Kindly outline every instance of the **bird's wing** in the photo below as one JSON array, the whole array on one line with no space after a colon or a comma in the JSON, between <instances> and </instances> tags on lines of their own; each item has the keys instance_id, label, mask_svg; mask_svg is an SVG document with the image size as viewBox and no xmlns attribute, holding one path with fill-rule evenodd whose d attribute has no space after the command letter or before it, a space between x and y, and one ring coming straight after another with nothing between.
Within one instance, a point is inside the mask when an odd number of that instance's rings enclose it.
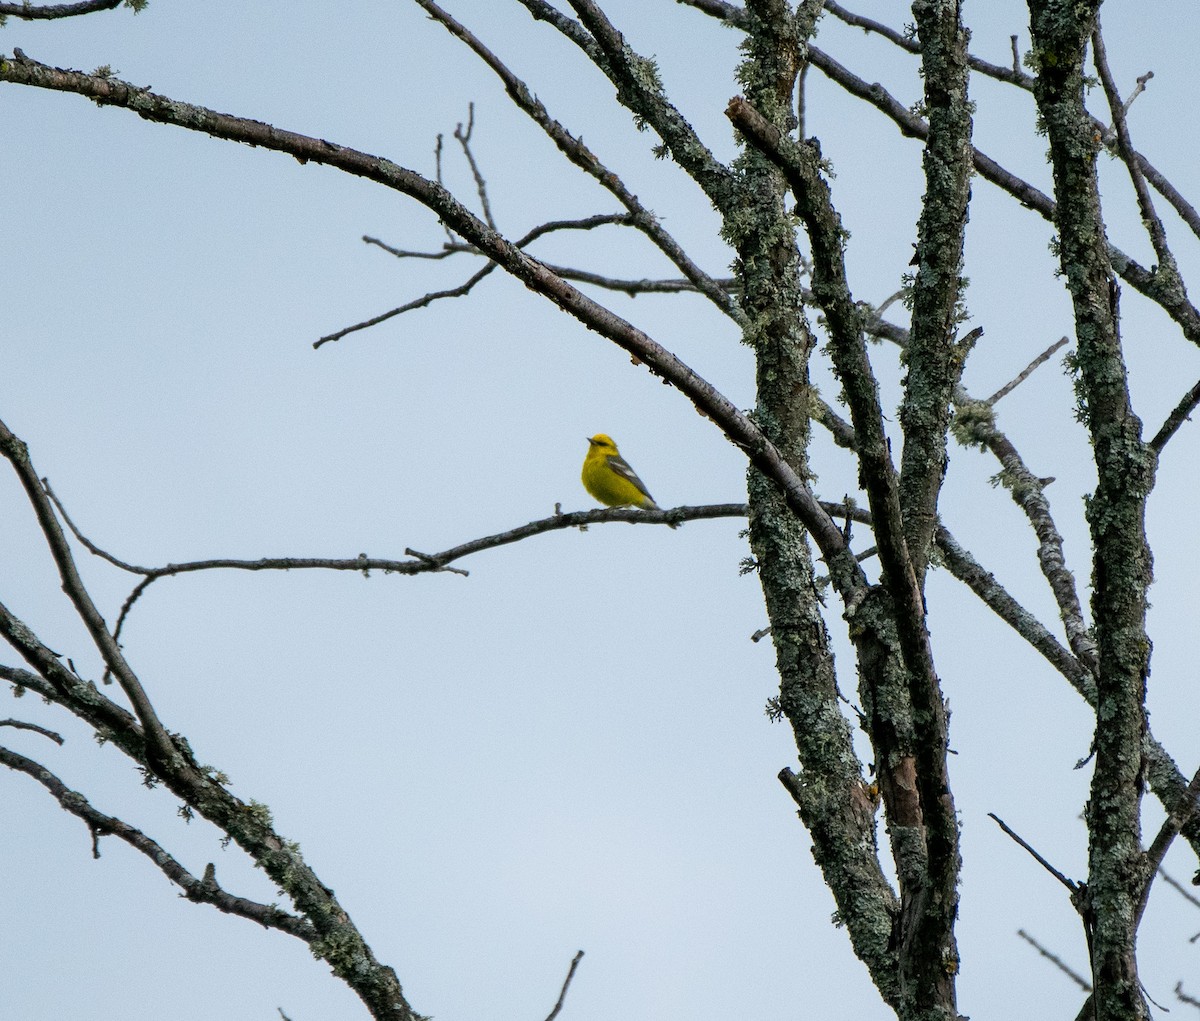
<instances>
[{"instance_id":1,"label":"bird's wing","mask_svg":"<svg viewBox=\"0 0 1200 1021\"><path fill-rule=\"evenodd\" d=\"M607 461L610 468L616 473L630 482L653 504L654 500L643 483L629 464L619 455L608 455Z\"/></svg>"}]
</instances>

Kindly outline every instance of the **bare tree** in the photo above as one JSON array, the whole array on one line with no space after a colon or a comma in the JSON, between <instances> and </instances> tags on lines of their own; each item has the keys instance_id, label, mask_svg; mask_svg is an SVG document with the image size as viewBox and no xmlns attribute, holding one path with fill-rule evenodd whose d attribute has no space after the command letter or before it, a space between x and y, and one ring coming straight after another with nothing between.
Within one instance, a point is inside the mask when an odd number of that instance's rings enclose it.
<instances>
[{"instance_id":1,"label":"bare tree","mask_svg":"<svg viewBox=\"0 0 1200 1021\"><path fill-rule=\"evenodd\" d=\"M908 32L883 25L827 0L681 0L680 19L716 18L740 47L739 90L725 113L741 144L736 160L722 163L665 91L653 59L635 51L596 0L519 2L613 84L618 102L656 137L655 150L716 213L735 260L730 279L703 268L622 180L465 24L431 0L414 1L500 79L511 102L547 135L565 159L612 196L618 212L542 223L519 238L504 236L493 219L469 124L455 132L478 188L471 199L391 160L131 84L110 73L59 69L16 50L0 60L0 81L78 95L158 123L287 154L393 189L433 211L449 233L443 249L413 252L366 238L399 258L483 259L470 278L318 339L317 347L446 298L461 297L498 268L619 348L687 399L746 456L748 504L560 513L435 553L406 550L406 558L226 558L140 567L92 544L42 477L25 442L0 424L0 450L18 477L66 592L120 695L111 697L2 604L0 630L24 664L0 666L0 676L82 720L191 810L214 823L287 894L288 909L243 899L188 871L145 833L94 807L41 763L1 748L3 764L32 777L98 837L114 835L143 853L190 898L304 939L379 1019L416 1018L393 969L375 958L363 933L262 806L234 797L220 772L198 764L184 735L169 731L118 639L140 595L159 578L209 570L455 571L463 557L549 531L615 521L667 524L748 513L752 569L761 582L781 687L770 711L791 725L800 766L778 775L796 805L850 941L884 1003L905 1021L958 1019L960 823L953 792L947 702L928 625L926 584L932 568L944 566L1087 701L1095 715L1086 879L1072 880L1038 857L1066 888L1090 947L1090 988L1079 1016L1105 1021L1148 1017L1136 956L1138 929L1159 864L1177 834L1200 853L1199 778L1185 775L1147 727L1149 547L1145 513L1162 451L1200 401L1200 385L1190 388L1149 440L1135 411L1120 328L1123 291L1157 307L1188 342L1200 343L1200 311L1191 303L1156 202L1200 238L1200 216L1131 141L1125 97L1108 66L1097 1L1029 0L1031 51L1004 67L973 57L958 0L915 0ZM1091 541L1091 607L1085 612L1046 490L997 421L997 403L1064 343L1055 343L998 393L980 399L964 389L962 372L983 329L965 330L966 235L973 182L986 182L1050 222L1075 324L1069 361L1098 479L1086 509ZM805 136L805 80L814 70L919 142L925 184L899 316L863 301L847 268L846 239L819 141ZM1019 603L938 517L950 440L986 451L1037 541L1037 566L1056 604L1059 621L1042 620ZM699 295L738 329L756 359L756 405L748 413L644 331L580 288ZM973 144L971 83L981 77L1032 95L1049 143L1054 191L1049 196ZM673 264L675 277L625 280L536 258L527 249L547 233L630 229ZM915 110L851 70L813 40L822 17L857 27L911 55L924 92ZM1156 261L1148 269L1115 245L1106 232L1096 160L1106 149L1123 163ZM110 626L75 566L80 546L140 578ZM815 424L855 460L858 497L818 493L814 479ZM837 624L853 647L856 706L841 697L829 628ZM3 3L0 12L12 18L72 17L118 6L92 2L38 8ZM894 349L904 370L895 427L880 395L880 374ZM831 363L844 413L821 397L810 377L822 346ZM1167 821L1142 845L1143 788L1160 801ZM1103 111L1087 107L1090 77L1102 84ZM869 741L869 763L855 747L855 726Z\"/></svg>"}]
</instances>

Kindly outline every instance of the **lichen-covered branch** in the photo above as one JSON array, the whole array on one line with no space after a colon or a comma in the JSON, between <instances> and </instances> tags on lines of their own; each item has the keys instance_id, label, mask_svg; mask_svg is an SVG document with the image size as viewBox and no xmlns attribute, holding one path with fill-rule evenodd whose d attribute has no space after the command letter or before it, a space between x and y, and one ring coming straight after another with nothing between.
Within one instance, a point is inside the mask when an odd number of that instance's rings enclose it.
<instances>
[{"instance_id":1,"label":"lichen-covered branch","mask_svg":"<svg viewBox=\"0 0 1200 1021\"><path fill-rule=\"evenodd\" d=\"M910 572L921 592L937 518L937 502L945 472L951 397L962 372L968 347L955 339L962 285L961 268L971 177L971 119L967 85L967 40L958 0L916 0L913 9L922 50L922 65L929 130L923 154L926 189L917 231L916 266L912 288L912 319L900 419L905 434L898 490ZM922 807L927 864L922 883L915 887L901 938L901 975L914 1017L957 1019L955 983L958 955L954 927L957 916L960 862L958 823L947 769L948 723L944 699L931 664L909 660L918 786ZM923 615L901 623L901 632L925 628Z\"/></svg>"},{"instance_id":2,"label":"lichen-covered branch","mask_svg":"<svg viewBox=\"0 0 1200 1021\"><path fill-rule=\"evenodd\" d=\"M1200 216L1194 207L1149 160L1144 154L1134 151L1133 156L1138 170L1167 201L1194 233L1200 238ZM861 28L870 33L877 34L909 53L916 54L920 52L920 45L901 32L870 18L851 12L833 0L826 0L825 9L846 24ZM972 55L967 58L972 71L1015 86L1032 94L1035 78L1021 69L1014 45L1014 62L1012 68L996 65ZM730 9L725 16L732 23L736 23L739 8L726 4ZM1107 135L1108 127L1093 116L1092 124Z\"/></svg>"},{"instance_id":3,"label":"lichen-covered branch","mask_svg":"<svg viewBox=\"0 0 1200 1021\"><path fill-rule=\"evenodd\" d=\"M315 938L316 932L305 920L272 906L230 894L219 886L211 865L203 878L196 877L158 843L143 832L120 819L100 812L79 792L71 789L42 764L7 748L0 747L0 764L31 777L45 788L58 802L64 810L80 819L88 826L93 838L93 855L98 858L100 837L111 835L118 838L139 852L183 891L185 898L198 903L208 903L225 913L242 917L268 928L277 929L308 942Z\"/></svg>"},{"instance_id":4,"label":"lichen-covered branch","mask_svg":"<svg viewBox=\"0 0 1200 1021\"><path fill-rule=\"evenodd\" d=\"M886 1002L898 1007L899 991L892 935L898 904L880 866L875 833L874 806L866 791L865 770L854 750L850 727L840 708L833 655L817 595L812 558L801 521L792 513L775 483L754 470L748 476L751 543L766 604L780 681L779 708L791 726L801 770L784 770L779 777L795 801L812 842L813 855L836 902L852 944ZM723 233L737 253L735 268L748 321L744 337L756 358L756 422L798 472L807 477L813 393L808 374L814 339L804 315L796 235L787 214L788 187L776 165L751 145L736 160L742 199L724 214ZM792 100L800 57L816 14L800 24L784 0L749 0L740 77L748 94L782 132L794 127ZM847 600L863 584L857 564L839 569L838 592Z\"/></svg>"},{"instance_id":5,"label":"lichen-covered branch","mask_svg":"<svg viewBox=\"0 0 1200 1021\"><path fill-rule=\"evenodd\" d=\"M545 21L578 46L617 89L617 100L633 113L639 126L648 125L657 133L675 160L701 188L718 210L728 208L737 195L736 184L729 169L720 163L665 94L654 61L635 52L599 6L589 0L573 0L572 5L581 21L571 19L544 0L518 0L536 20Z\"/></svg>"},{"instance_id":6,"label":"lichen-covered branch","mask_svg":"<svg viewBox=\"0 0 1200 1021\"><path fill-rule=\"evenodd\" d=\"M92 725L98 736L108 740L239 845L287 895L315 932L308 945L356 992L377 1021L417 1021L418 1016L407 1003L393 969L379 963L363 938L328 888L306 864L297 846L276 834L266 806L245 803L231 794L213 771L198 765L185 738L168 733L156 714L141 683L105 625L80 578L53 507L34 470L26 445L0 422L0 453L12 463L32 506L67 593L103 659L134 706L136 718L114 703L64 665L26 624L0 603L0 634L51 687L53 700Z\"/></svg>"},{"instance_id":7,"label":"lichen-covered branch","mask_svg":"<svg viewBox=\"0 0 1200 1021\"><path fill-rule=\"evenodd\" d=\"M900 471L900 496L908 551L918 580L923 580L937 516L937 504L946 466L946 451L952 393L962 374L967 352L956 343L955 332L960 318L963 247L970 191L972 119L968 97L967 32L962 26L959 5L955 0L920 0L912 5L920 41L925 108L929 129L922 155L926 185L918 227L911 291L911 328L905 359L908 370L900 414L904 440Z\"/></svg>"},{"instance_id":8,"label":"lichen-covered branch","mask_svg":"<svg viewBox=\"0 0 1200 1021\"><path fill-rule=\"evenodd\" d=\"M1055 189L1060 265L1073 303L1078 347L1075 359L1079 395L1090 434L1099 482L1086 510L1093 543L1093 616L1098 648L1095 765L1086 816L1089 834L1088 902L1084 917L1091 931L1095 1021L1126 1021L1149 1017L1139 980L1136 957L1137 903L1141 891L1140 804L1145 690L1151 648L1146 631L1147 591L1151 578L1151 557L1145 533L1145 503L1154 481L1156 458L1141 440L1141 424L1131 406L1118 325L1118 293L1104 230L1096 172L1096 139L1084 106L1083 51L1096 23L1100 0L1029 0L1036 69L1035 98L1048 134Z\"/></svg>"}]
</instances>

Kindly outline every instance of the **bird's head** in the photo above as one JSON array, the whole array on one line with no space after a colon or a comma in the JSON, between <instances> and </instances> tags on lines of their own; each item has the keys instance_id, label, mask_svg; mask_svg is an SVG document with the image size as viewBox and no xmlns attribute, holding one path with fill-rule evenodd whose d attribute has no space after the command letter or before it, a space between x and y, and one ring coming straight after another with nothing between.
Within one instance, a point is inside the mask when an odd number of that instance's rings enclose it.
<instances>
[{"instance_id":1,"label":"bird's head","mask_svg":"<svg viewBox=\"0 0 1200 1021\"><path fill-rule=\"evenodd\" d=\"M587 439L591 449L595 451L600 451L606 454L617 454L617 447L614 441L607 434L597 434Z\"/></svg>"}]
</instances>

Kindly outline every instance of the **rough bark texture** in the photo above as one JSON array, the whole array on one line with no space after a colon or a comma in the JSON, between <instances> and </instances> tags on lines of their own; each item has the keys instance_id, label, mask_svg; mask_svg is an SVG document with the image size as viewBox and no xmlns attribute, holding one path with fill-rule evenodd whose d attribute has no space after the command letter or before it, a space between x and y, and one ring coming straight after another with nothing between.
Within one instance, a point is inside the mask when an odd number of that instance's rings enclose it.
<instances>
[{"instance_id":1,"label":"rough bark texture","mask_svg":"<svg viewBox=\"0 0 1200 1021\"><path fill-rule=\"evenodd\" d=\"M913 7L921 48L925 110L930 133L923 154L926 189L919 222L912 290L912 322L906 354L908 373L900 418L904 433L900 491L908 550L918 579L923 579L937 519L937 500L945 473L952 392L961 375L965 357L954 342L961 295L961 270L972 164L970 107L968 102L967 33L962 24L957 0L919 0Z\"/></svg>"},{"instance_id":2,"label":"rough bark texture","mask_svg":"<svg viewBox=\"0 0 1200 1021\"><path fill-rule=\"evenodd\" d=\"M1096 175L1097 138L1084 107L1083 51L1095 24L1100 2L1029 2L1036 69L1035 97L1048 134L1054 177L1061 268L1073 302L1078 346L1075 362L1081 410L1090 432L1099 483L1086 508L1094 548L1092 605L1099 659L1097 686L1094 775L1086 815L1089 833L1089 874L1085 918L1090 935L1096 1021L1128 1021L1149 1016L1140 986L1135 955L1138 899L1144 865L1140 845L1140 806L1143 781L1144 700L1150 650L1145 622L1152 561L1145 534L1145 499L1153 484L1156 458L1142 441L1140 421L1132 410L1118 329L1118 288L1109 258Z\"/></svg>"},{"instance_id":3,"label":"rough bark texture","mask_svg":"<svg viewBox=\"0 0 1200 1021\"><path fill-rule=\"evenodd\" d=\"M887 1002L898 1005L897 973L892 938L896 901L879 865L873 804L865 789L862 766L854 752L850 727L839 706L833 658L815 587L812 557L805 531L775 484L753 468L749 473L750 537L769 616L780 679L779 706L792 727L802 768L798 775L787 769L779 776L793 797L813 842L813 855L831 889L855 949ZM725 219L725 234L737 252L736 268L749 327L745 339L755 350L757 387L756 422L801 477L807 477L811 407L808 363L815 342L803 315L798 248L785 204L788 189L778 169L754 148L747 148L737 164L742 183L742 199ZM794 127L792 96L806 25L797 25L786 3L760 0L749 5L747 52L741 74L748 96L782 132Z\"/></svg>"}]
</instances>

